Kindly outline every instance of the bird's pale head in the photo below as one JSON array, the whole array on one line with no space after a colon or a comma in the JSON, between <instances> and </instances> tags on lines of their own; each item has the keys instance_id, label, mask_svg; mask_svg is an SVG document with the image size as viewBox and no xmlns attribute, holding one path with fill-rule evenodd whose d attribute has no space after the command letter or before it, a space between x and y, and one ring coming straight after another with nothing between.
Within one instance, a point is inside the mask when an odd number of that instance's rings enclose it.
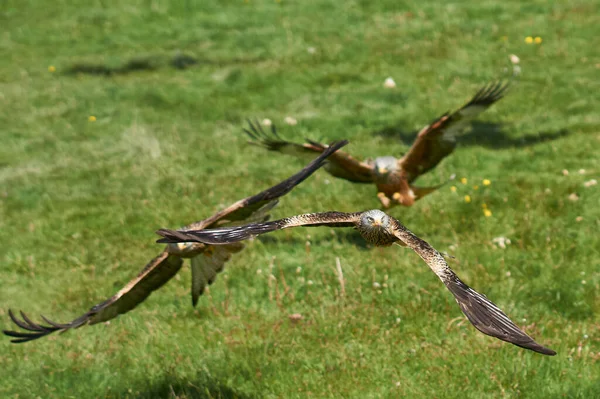
<instances>
[{"instance_id":1,"label":"bird's pale head","mask_svg":"<svg viewBox=\"0 0 600 399\"><path fill-rule=\"evenodd\" d=\"M386 156L382 157L375 158L375 171L376 175L381 176L385 176L392 172L396 171L398 167L396 158L392 156Z\"/></svg>"},{"instance_id":2,"label":"bird's pale head","mask_svg":"<svg viewBox=\"0 0 600 399\"><path fill-rule=\"evenodd\" d=\"M361 218L361 225L368 229L387 230L390 226L390 217L384 212L380 210L375 209L364 212Z\"/></svg>"}]
</instances>

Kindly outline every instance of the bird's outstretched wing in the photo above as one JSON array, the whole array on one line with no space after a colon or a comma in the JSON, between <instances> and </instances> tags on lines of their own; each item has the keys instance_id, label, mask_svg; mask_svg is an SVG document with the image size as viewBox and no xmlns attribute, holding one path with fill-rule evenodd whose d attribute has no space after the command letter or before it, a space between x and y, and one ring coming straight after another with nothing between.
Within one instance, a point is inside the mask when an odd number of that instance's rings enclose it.
<instances>
[{"instance_id":1,"label":"bird's outstretched wing","mask_svg":"<svg viewBox=\"0 0 600 399\"><path fill-rule=\"evenodd\" d=\"M190 230L179 231L164 229L157 230L157 234L163 237L156 242L161 243L201 242L206 244L221 245L233 243L245 240L255 236L287 228L304 226L311 227L327 225L333 227L354 227L361 213L325 212L321 213L302 214L287 218L266 222L249 224L240 226L211 229L198 230L194 231Z\"/></svg>"},{"instance_id":2,"label":"bird's outstretched wing","mask_svg":"<svg viewBox=\"0 0 600 399\"><path fill-rule=\"evenodd\" d=\"M503 97L511 83L495 82L482 87L468 103L458 110L451 114L446 113L421 130L408 152L398 161L399 165L407 174L409 182L432 169L444 158L453 152L456 145L456 135L462 131L472 119Z\"/></svg>"},{"instance_id":3,"label":"bird's outstretched wing","mask_svg":"<svg viewBox=\"0 0 600 399\"><path fill-rule=\"evenodd\" d=\"M96 305L83 315L67 323L56 323L42 316L47 325L39 324L33 321L24 313L20 312L22 320L9 310L12 321L26 332L4 330L4 334L13 338L12 343L21 343L37 339L58 331L63 331L89 324L94 324L112 319L131 310L146 299L152 292L166 283L181 269L184 257L190 257L185 251L199 254L192 256L192 301L195 306L206 286L212 283L233 253L238 252L244 247L240 242L217 247L194 244L182 250L179 246L168 246L162 253L147 264L137 277L133 279L118 292L107 300ZM324 164L325 159L338 149L346 145L348 141L341 141L333 144L309 164L299 172L278 184L258 194L239 201L203 221L192 224L187 228L200 228L244 220L249 221L264 220L268 212L276 203L278 198L284 195L307 178Z\"/></svg>"},{"instance_id":4,"label":"bird's outstretched wing","mask_svg":"<svg viewBox=\"0 0 600 399\"><path fill-rule=\"evenodd\" d=\"M238 201L228 207L206 219L186 226L181 230L198 230L220 226L230 226L242 223L262 222L268 219L269 212L277 203L279 198L286 194L325 164L326 159L349 142L345 140L333 143L329 146L316 158L300 171L287 179L257 194ZM207 245L199 255L191 258L192 284L192 303L195 307L199 298L203 293L206 287L214 282L216 275L222 271L226 262L230 259L232 254L241 251L243 244L237 243L235 244L216 247Z\"/></svg>"},{"instance_id":5,"label":"bird's outstretched wing","mask_svg":"<svg viewBox=\"0 0 600 399\"><path fill-rule=\"evenodd\" d=\"M394 219L394 227L395 235L405 244L415 251L429 266L446 286L454 296L463 313L476 329L485 334L527 349L546 355L555 355L556 352L539 344L513 323L503 311L483 295L475 291L462 281L450 268L442 255L429 244L415 235Z\"/></svg>"},{"instance_id":6,"label":"bird's outstretched wing","mask_svg":"<svg viewBox=\"0 0 600 399\"><path fill-rule=\"evenodd\" d=\"M271 125L271 130L270 134L264 131L259 122L248 121L249 127L243 131L251 138L250 144L258 145L270 151L274 151L298 157L304 157L308 154L321 153L327 149L328 145L309 140L303 144L299 144L287 141L280 137L274 124ZM373 166L367 163L358 161L347 153L338 151L328 158L328 163L324 169L333 176L357 183L373 183Z\"/></svg>"},{"instance_id":7,"label":"bird's outstretched wing","mask_svg":"<svg viewBox=\"0 0 600 399\"><path fill-rule=\"evenodd\" d=\"M165 251L148 263L137 277L133 279L114 295L108 299L94 306L86 313L68 323L63 324L54 322L41 315L41 317L48 325L39 324L32 321L25 313L21 312L22 321L9 309L9 314L13 322L19 327L28 332L11 331L3 330L4 334L13 338L11 342L20 343L38 339L58 331L62 332L73 328L77 328L87 324L91 325L109 320L134 308L143 301L155 290L159 288L172 278L180 269L184 260L178 256L172 255Z\"/></svg>"},{"instance_id":8,"label":"bird's outstretched wing","mask_svg":"<svg viewBox=\"0 0 600 399\"><path fill-rule=\"evenodd\" d=\"M207 219L186 226L180 230L198 230L227 224L241 221L256 220L263 214L275 205L276 201L310 176L321 167L325 165L327 158L332 156L337 151L348 143L347 139L341 141L335 142L324 148L321 154L300 171L289 178L272 187L257 194L238 201L223 210L216 213Z\"/></svg>"}]
</instances>

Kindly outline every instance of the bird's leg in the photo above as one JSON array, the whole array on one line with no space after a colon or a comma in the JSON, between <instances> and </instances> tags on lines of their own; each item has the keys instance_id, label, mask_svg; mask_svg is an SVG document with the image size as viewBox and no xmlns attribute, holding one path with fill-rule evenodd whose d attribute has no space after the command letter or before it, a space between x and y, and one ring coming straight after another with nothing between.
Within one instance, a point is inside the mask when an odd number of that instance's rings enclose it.
<instances>
[{"instance_id":1,"label":"bird's leg","mask_svg":"<svg viewBox=\"0 0 600 399\"><path fill-rule=\"evenodd\" d=\"M391 200L390 199L384 192L378 192L377 195L383 207L386 209L390 207Z\"/></svg>"}]
</instances>

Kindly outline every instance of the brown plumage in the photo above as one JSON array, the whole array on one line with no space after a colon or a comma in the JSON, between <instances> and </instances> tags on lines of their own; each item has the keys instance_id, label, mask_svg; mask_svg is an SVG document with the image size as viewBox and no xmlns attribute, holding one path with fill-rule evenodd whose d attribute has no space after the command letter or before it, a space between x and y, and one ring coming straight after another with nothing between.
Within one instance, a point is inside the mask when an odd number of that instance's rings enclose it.
<instances>
[{"instance_id":1,"label":"brown plumage","mask_svg":"<svg viewBox=\"0 0 600 399\"><path fill-rule=\"evenodd\" d=\"M449 266L443 256L427 242L419 238L394 218L379 210L371 210L363 212L352 213L330 212L299 215L283 219L234 227L196 231L176 231L161 229L157 233L165 238L157 241L170 243L185 242L199 242L218 245L230 245L260 234L293 227L308 226L355 227L366 241L377 246L389 246L395 243L409 247L419 255L451 292L462 311L475 328L485 334L527 349L547 355L555 355L556 352L539 344L514 324L505 313L483 295L478 293L463 282Z\"/></svg>"},{"instance_id":2,"label":"brown plumage","mask_svg":"<svg viewBox=\"0 0 600 399\"><path fill-rule=\"evenodd\" d=\"M499 82L489 84L481 88L470 101L458 110L450 114L446 113L421 130L407 153L403 157L385 156L378 157L373 161L358 161L347 153L339 151L330 157L330 162L324 169L333 176L353 182L375 184L378 192L377 196L385 209L396 205L411 206L416 201L441 187L443 184L431 187L418 187L413 184L417 178L431 170L456 148L456 135L462 131L472 119L503 97L509 85ZM328 146L308 139L306 143L300 144L287 141L280 137L274 125L272 125L270 134L264 131L258 123L249 122L249 128L243 130L252 138L251 143L259 145L269 150L299 156L321 152Z\"/></svg>"},{"instance_id":3,"label":"brown plumage","mask_svg":"<svg viewBox=\"0 0 600 399\"><path fill-rule=\"evenodd\" d=\"M57 331L64 331L88 324L92 325L109 320L129 311L145 300L149 295L170 280L181 268L185 258L191 258L192 280L192 300L194 307L207 285L211 285L232 254L240 251L243 247L243 243L237 242L221 246L217 246L200 243L168 244L162 253L147 264L139 274L114 295L108 299L94 306L87 312L68 323L56 323L41 316L47 326L32 321L26 314L20 312L21 320L9 309L9 316L15 324L27 332L3 330L5 335L15 338L11 342L16 343L25 342L40 338ZM329 148L296 174L274 186L258 194L241 200L205 219L187 226L182 229L198 230L242 222L265 221L268 217L268 213L276 204L279 198L286 194L325 164L326 158L340 148L347 144L347 140L331 144Z\"/></svg>"}]
</instances>

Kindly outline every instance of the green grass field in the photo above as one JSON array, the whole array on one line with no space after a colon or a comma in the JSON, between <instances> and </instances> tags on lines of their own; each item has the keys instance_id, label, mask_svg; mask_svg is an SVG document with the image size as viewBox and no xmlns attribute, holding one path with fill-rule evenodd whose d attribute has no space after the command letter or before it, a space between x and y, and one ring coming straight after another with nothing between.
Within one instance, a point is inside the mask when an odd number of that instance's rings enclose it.
<instances>
[{"instance_id":1,"label":"green grass field","mask_svg":"<svg viewBox=\"0 0 600 399\"><path fill-rule=\"evenodd\" d=\"M228 265L195 310L191 305L189 267L133 311L109 322L22 345L0 341L0 398L131 398L388 397L471 398L493 397L600 398L600 185L586 187L583 183L599 178L600 51L597 42L600 7L595 1L372 2L228 1L99 1L5 1L0 12L0 263L0 328L11 328L8 307L66 322L113 294L161 250L154 232L158 227L176 227L208 216L222 207L284 179L302 167L303 162L248 146L241 130L247 117L271 118L288 139L350 139L349 151L359 157L404 153L417 130L443 112L460 107L485 82L511 74L510 53L519 56L522 75L507 97L481 116L465 134L457 151L418 183L435 184L455 172L460 180L410 207L389 212L437 248L457 257L450 264L465 281L494 301L536 340L558 351L557 357L546 357L482 335L465 320L453 298L415 253L399 248L370 248L352 231L323 228L285 231L252 241ZM355 211L379 207L374 187L353 185L320 171L283 199L272 217L328 210ZM106 76L64 73L74 64L87 63L117 68L141 56L159 60L157 69ZM180 71L161 62L184 53L200 60L196 66ZM345 295L341 294L336 268L337 257L345 274ZM491 240L506 236L512 242L504 250ZM396 80L395 90L382 87L387 76ZM296 127L284 124L287 115L298 120ZM542 43L525 43L527 36L542 38ZM303 317L295 324L288 317L297 312ZM483 203L493 214L484 217Z\"/></svg>"}]
</instances>

